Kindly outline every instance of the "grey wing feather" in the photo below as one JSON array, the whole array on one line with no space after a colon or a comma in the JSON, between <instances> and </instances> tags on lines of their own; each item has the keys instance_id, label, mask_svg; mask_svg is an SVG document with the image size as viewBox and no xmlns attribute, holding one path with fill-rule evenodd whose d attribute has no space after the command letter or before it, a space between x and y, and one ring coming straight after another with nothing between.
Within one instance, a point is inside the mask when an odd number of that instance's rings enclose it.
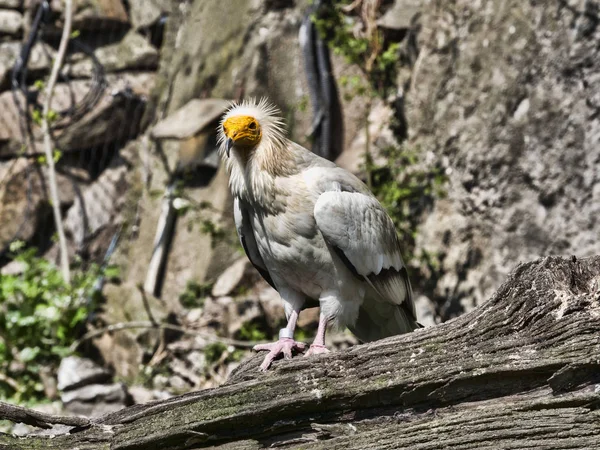
<instances>
[{"instance_id":1,"label":"grey wing feather","mask_svg":"<svg viewBox=\"0 0 600 450\"><path fill-rule=\"evenodd\" d=\"M321 194L316 202L314 212L317 225L324 238L354 275L361 277L378 293L383 301L397 305L406 312L409 319L416 321L416 313L410 284L400 252L398 238L393 223L381 205L372 195L359 192L347 192L334 191Z\"/></svg>"},{"instance_id":2,"label":"grey wing feather","mask_svg":"<svg viewBox=\"0 0 600 450\"><path fill-rule=\"evenodd\" d=\"M277 289L259 252L254 233L247 211L240 199L236 197L234 200L234 220L236 225L236 229L242 246L249 260L267 282L275 289Z\"/></svg>"}]
</instances>

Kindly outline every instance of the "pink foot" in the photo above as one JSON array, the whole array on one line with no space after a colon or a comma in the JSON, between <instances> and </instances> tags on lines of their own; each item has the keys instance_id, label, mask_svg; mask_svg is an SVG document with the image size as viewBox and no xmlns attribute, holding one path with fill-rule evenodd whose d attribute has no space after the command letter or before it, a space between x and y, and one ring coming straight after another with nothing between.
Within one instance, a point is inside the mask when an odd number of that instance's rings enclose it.
<instances>
[{"instance_id":1,"label":"pink foot","mask_svg":"<svg viewBox=\"0 0 600 450\"><path fill-rule=\"evenodd\" d=\"M269 351L260 367L260 371L266 371L269 367L274 359L280 354L284 355L285 359L292 359L292 350L303 352L306 347L305 343L295 341L290 338L280 338L277 342L265 344L254 345L253 350L258 351Z\"/></svg>"},{"instance_id":2,"label":"pink foot","mask_svg":"<svg viewBox=\"0 0 600 450\"><path fill-rule=\"evenodd\" d=\"M304 356L308 356L320 354L325 354L330 352L326 347L326 346L318 344L312 344L309 349Z\"/></svg>"}]
</instances>

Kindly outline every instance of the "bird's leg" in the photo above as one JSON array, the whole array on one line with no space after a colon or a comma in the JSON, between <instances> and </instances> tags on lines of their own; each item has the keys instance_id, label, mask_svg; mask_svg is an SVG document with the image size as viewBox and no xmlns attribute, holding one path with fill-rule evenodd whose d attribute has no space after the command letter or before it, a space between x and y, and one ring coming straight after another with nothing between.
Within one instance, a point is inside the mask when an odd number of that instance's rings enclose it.
<instances>
[{"instance_id":1,"label":"bird's leg","mask_svg":"<svg viewBox=\"0 0 600 450\"><path fill-rule=\"evenodd\" d=\"M295 341L293 338L295 328L299 313L298 311L293 310L288 320L286 328L281 329L279 333L279 339L277 342L266 344L259 344L254 346L252 350L259 351L267 351L269 352L265 357L260 367L260 370L266 371L273 361L279 354L283 354L286 359L292 359L292 350L303 352L306 347L305 343Z\"/></svg>"},{"instance_id":2,"label":"bird's leg","mask_svg":"<svg viewBox=\"0 0 600 450\"><path fill-rule=\"evenodd\" d=\"M329 353L329 351L325 345L325 336L326 330L328 323L328 319L325 315L321 313L320 316L317 334L307 353L304 355L306 356L325 353Z\"/></svg>"}]
</instances>

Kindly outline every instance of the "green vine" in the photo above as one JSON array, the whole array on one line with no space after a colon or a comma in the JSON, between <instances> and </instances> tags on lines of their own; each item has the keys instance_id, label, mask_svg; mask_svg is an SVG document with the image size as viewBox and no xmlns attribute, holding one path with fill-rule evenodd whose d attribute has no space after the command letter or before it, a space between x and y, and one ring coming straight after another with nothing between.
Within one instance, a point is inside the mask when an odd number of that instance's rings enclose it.
<instances>
[{"instance_id":1,"label":"green vine","mask_svg":"<svg viewBox=\"0 0 600 450\"><path fill-rule=\"evenodd\" d=\"M384 35L371 20L374 18L362 17L356 11L346 12L351 1L339 1L335 2L325 2L313 16L313 20L319 34L328 44L334 53L344 57L347 62L359 68L369 83L373 94L383 98L390 93L390 89L395 83L400 55L400 43L387 41ZM355 32L358 25L366 30L361 34Z\"/></svg>"}]
</instances>

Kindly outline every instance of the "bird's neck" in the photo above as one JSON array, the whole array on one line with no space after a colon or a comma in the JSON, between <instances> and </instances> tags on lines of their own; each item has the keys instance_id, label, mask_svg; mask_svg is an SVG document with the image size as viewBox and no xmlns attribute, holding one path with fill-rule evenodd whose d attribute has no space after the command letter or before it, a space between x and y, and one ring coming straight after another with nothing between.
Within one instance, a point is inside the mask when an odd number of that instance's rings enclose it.
<instances>
[{"instance_id":1,"label":"bird's neck","mask_svg":"<svg viewBox=\"0 0 600 450\"><path fill-rule=\"evenodd\" d=\"M241 198L252 203L257 203L266 207L274 201L276 194L276 178L290 176L298 172L299 168L296 162L296 156L291 142L287 140L274 143L270 142L264 142L251 152L241 152L234 150L231 156L227 162L227 166L230 178L230 187L233 195Z\"/></svg>"}]
</instances>

